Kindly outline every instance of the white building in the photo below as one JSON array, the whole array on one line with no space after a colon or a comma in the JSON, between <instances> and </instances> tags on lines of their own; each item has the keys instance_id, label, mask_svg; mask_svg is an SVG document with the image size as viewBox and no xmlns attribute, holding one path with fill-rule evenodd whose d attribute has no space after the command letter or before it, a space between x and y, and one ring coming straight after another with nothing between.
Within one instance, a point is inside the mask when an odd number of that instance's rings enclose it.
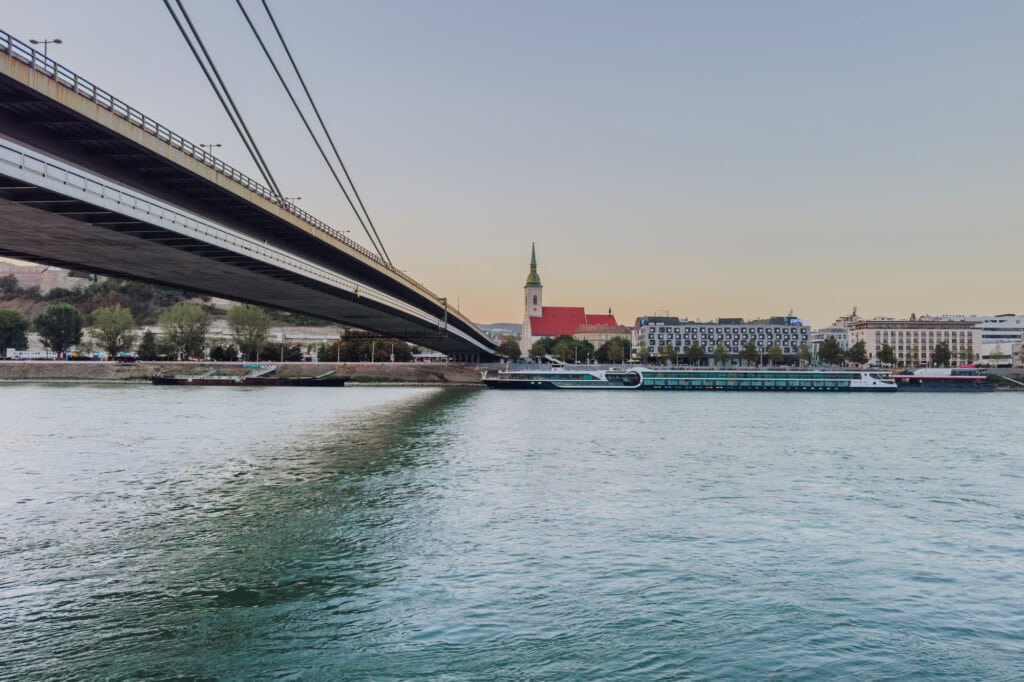
<instances>
[{"instance_id":1,"label":"white building","mask_svg":"<svg viewBox=\"0 0 1024 682\"><path fill-rule=\"evenodd\" d=\"M809 339L809 345L813 354L817 356L822 343L829 337L833 337L844 351L849 348L849 329L845 327L838 327L834 326L810 331Z\"/></svg>"},{"instance_id":2,"label":"white building","mask_svg":"<svg viewBox=\"0 0 1024 682\"><path fill-rule=\"evenodd\" d=\"M982 342L981 332L972 321L925 318L913 320L862 320L851 324L849 342L851 346L863 340L869 363L875 361L879 350L886 344L893 348L897 362L913 365L921 365L929 363L937 343L944 342L948 344L953 364L963 360L976 359Z\"/></svg>"},{"instance_id":3,"label":"white building","mask_svg":"<svg viewBox=\"0 0 1024 682\"><path fill-rule=\"evenodd\" d=\"M940 316L936 319L965 321L973 323L981 332L981 343L976 349L979 362L991 364L1009 364L1011 360L1018 365L1021 361L1019 350L1015 352L1014 348L1019 348L1024 338L1024 315L1001 314L990 316L949 315Z\"/></svg>"},{"instance_id":4,"label":"white building","mask_svg":"<svg viewBox=\"0 0 1024 682\"><path fill-rule=\"evenodd\" d=\"M832 326L811 331L809 345L813 355L817 358L822 343L829 337L834 337L843 351L849 350L850 344L849 331L850 325L861 320L857 313L857 308L855 307L850 315L841 316L835 320Z\"/></svg>"}]
</instances>

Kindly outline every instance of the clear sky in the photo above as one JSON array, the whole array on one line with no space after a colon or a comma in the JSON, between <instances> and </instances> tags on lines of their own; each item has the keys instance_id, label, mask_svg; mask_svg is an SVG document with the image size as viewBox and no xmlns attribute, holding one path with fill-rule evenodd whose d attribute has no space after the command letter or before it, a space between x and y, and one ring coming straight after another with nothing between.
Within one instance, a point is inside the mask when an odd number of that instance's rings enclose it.
<instances>
[{"instance_id":1,"label":"clear sky","mask_svg":"<svg viewBox=\"0 0 1024 682\"><path fill-rule=\"evenodd\" d=\"M822 326L855 305L866 315L1024 312L1024 39L1024 3L1018 0L621 2L388 0L356 2L269 0L396 264L454 302L478 322L520 321L530 242L536 240L546 303L613 310L622 322L659 311L692 318L796 313ZM223 159L251 173L253 166L159 0L5 0L0 27L21 38L61 37L50 55L196 142L219 142ZM302 206L342 229L358 228L231 0L186 1L286 194L303 196ZM259 3L244 1L260 17Z\"/></svg>"}]
</instances>

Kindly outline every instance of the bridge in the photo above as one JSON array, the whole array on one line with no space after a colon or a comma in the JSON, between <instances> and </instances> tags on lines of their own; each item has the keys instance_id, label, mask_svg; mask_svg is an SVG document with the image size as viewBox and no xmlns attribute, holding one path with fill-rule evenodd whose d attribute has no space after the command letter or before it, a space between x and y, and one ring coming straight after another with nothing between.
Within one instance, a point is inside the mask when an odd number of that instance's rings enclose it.
<instances>
[{"instance_id":1,"label":"bridge","mask_svg":"<svg viewBox=\"0 0 1024 682\"><path fill-rule=\"evenodd\" d=\"M448 302L387 261L129 105L8 34L0 30L0 255L188 289L193 291L310 315L408 341L449 354L454 360L473 361L493 357L496 344Z\"/></svg>"}]
</instances>

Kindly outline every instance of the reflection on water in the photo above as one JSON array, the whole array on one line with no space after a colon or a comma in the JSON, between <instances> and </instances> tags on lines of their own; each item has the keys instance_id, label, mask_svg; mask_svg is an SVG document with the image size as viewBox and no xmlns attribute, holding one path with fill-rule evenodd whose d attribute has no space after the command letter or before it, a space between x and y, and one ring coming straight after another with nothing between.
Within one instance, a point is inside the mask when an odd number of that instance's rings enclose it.
<instances>
[{"instance_id":1,"label":"reflection on water","mask_svg":"<svg viewBox=\"0 0 1024 682\"><path fill-rule=\"evenodd\" d=\"M345 517L357 525L362 517L385 525L403 496L418 494L422 481L396 491L375 490L374 475L417 466L416 453L433 445L428 426L470 393L429 389L369 389L350 391L114 388L3 387L4 407L18 406L21 416L5 409L6 450L0 496L4 566L0 587L4 608L0 634L20 671L38 675L87 670L104 675L203 670L218 657L244 656L245 641L262 639L262 611L237 611L229 607L280 606L287 613L289 604L303 600L341 610L353 591L389 579L365 550L369 544L331 520ZM38 422L23 423L24 414L40 415ZM196 646L203 648L204 663L195 660Z\"/></svg>"},{"instance_id":2,"label":"reflection on water","mask_svg":"<svg viewBox=\"0 0 1024 682\"><path fill-rule=\"evenodd\" d=\"M1 386L0 396L0 642L0 677L300 677L607 678L894 676L1012 678L1024 675L1024 485L1024 451L1014 433L1024 414L1017 395L945 396L578 395L400 388L260 389L163 387Z\"/></svg>"}]
</instances>

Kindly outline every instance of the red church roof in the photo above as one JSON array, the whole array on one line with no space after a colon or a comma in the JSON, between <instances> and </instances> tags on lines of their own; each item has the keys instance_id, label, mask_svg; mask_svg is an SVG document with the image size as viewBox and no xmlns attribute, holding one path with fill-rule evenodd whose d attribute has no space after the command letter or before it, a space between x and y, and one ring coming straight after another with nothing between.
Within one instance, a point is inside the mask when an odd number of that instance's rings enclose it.
<instances>
[{"instance_id":1,"label":"red church roof","mask_svg":"<svg viewBox=\"0 0 1024 682\"><path fill-rule=\"evenodd\" d=\"M586 324L591 325L598 325L619 326L613 315L609 314L601 315L588 314L586 317Z\"/></svg>"},{"instance_id":2,"label":"red church roof","mask_svg":"<svg viewBox=\"0 0 1024 682\"><path fill-rule=\"evenodd\" d=\"M588 315L582 307L562 307L542 306L542 317L530 317L530 331L533 336L548 336L571 335L582 325L592 324L609 325L618 325L613 315Z\"/></svg>"},{"instance_id":3,"label":"red church roof","mask_svg":"<svg viewBox=\"0 0 1024 682\"><path fill-rule=\"evenodd\" d=\"M576 334L587 333L604 333L627 334L631 332L630 328L625 326L604 324L586 324L579 327L575 332ZM588 316L589 319L598 316Z\"/></svg>"}]
</instances>

